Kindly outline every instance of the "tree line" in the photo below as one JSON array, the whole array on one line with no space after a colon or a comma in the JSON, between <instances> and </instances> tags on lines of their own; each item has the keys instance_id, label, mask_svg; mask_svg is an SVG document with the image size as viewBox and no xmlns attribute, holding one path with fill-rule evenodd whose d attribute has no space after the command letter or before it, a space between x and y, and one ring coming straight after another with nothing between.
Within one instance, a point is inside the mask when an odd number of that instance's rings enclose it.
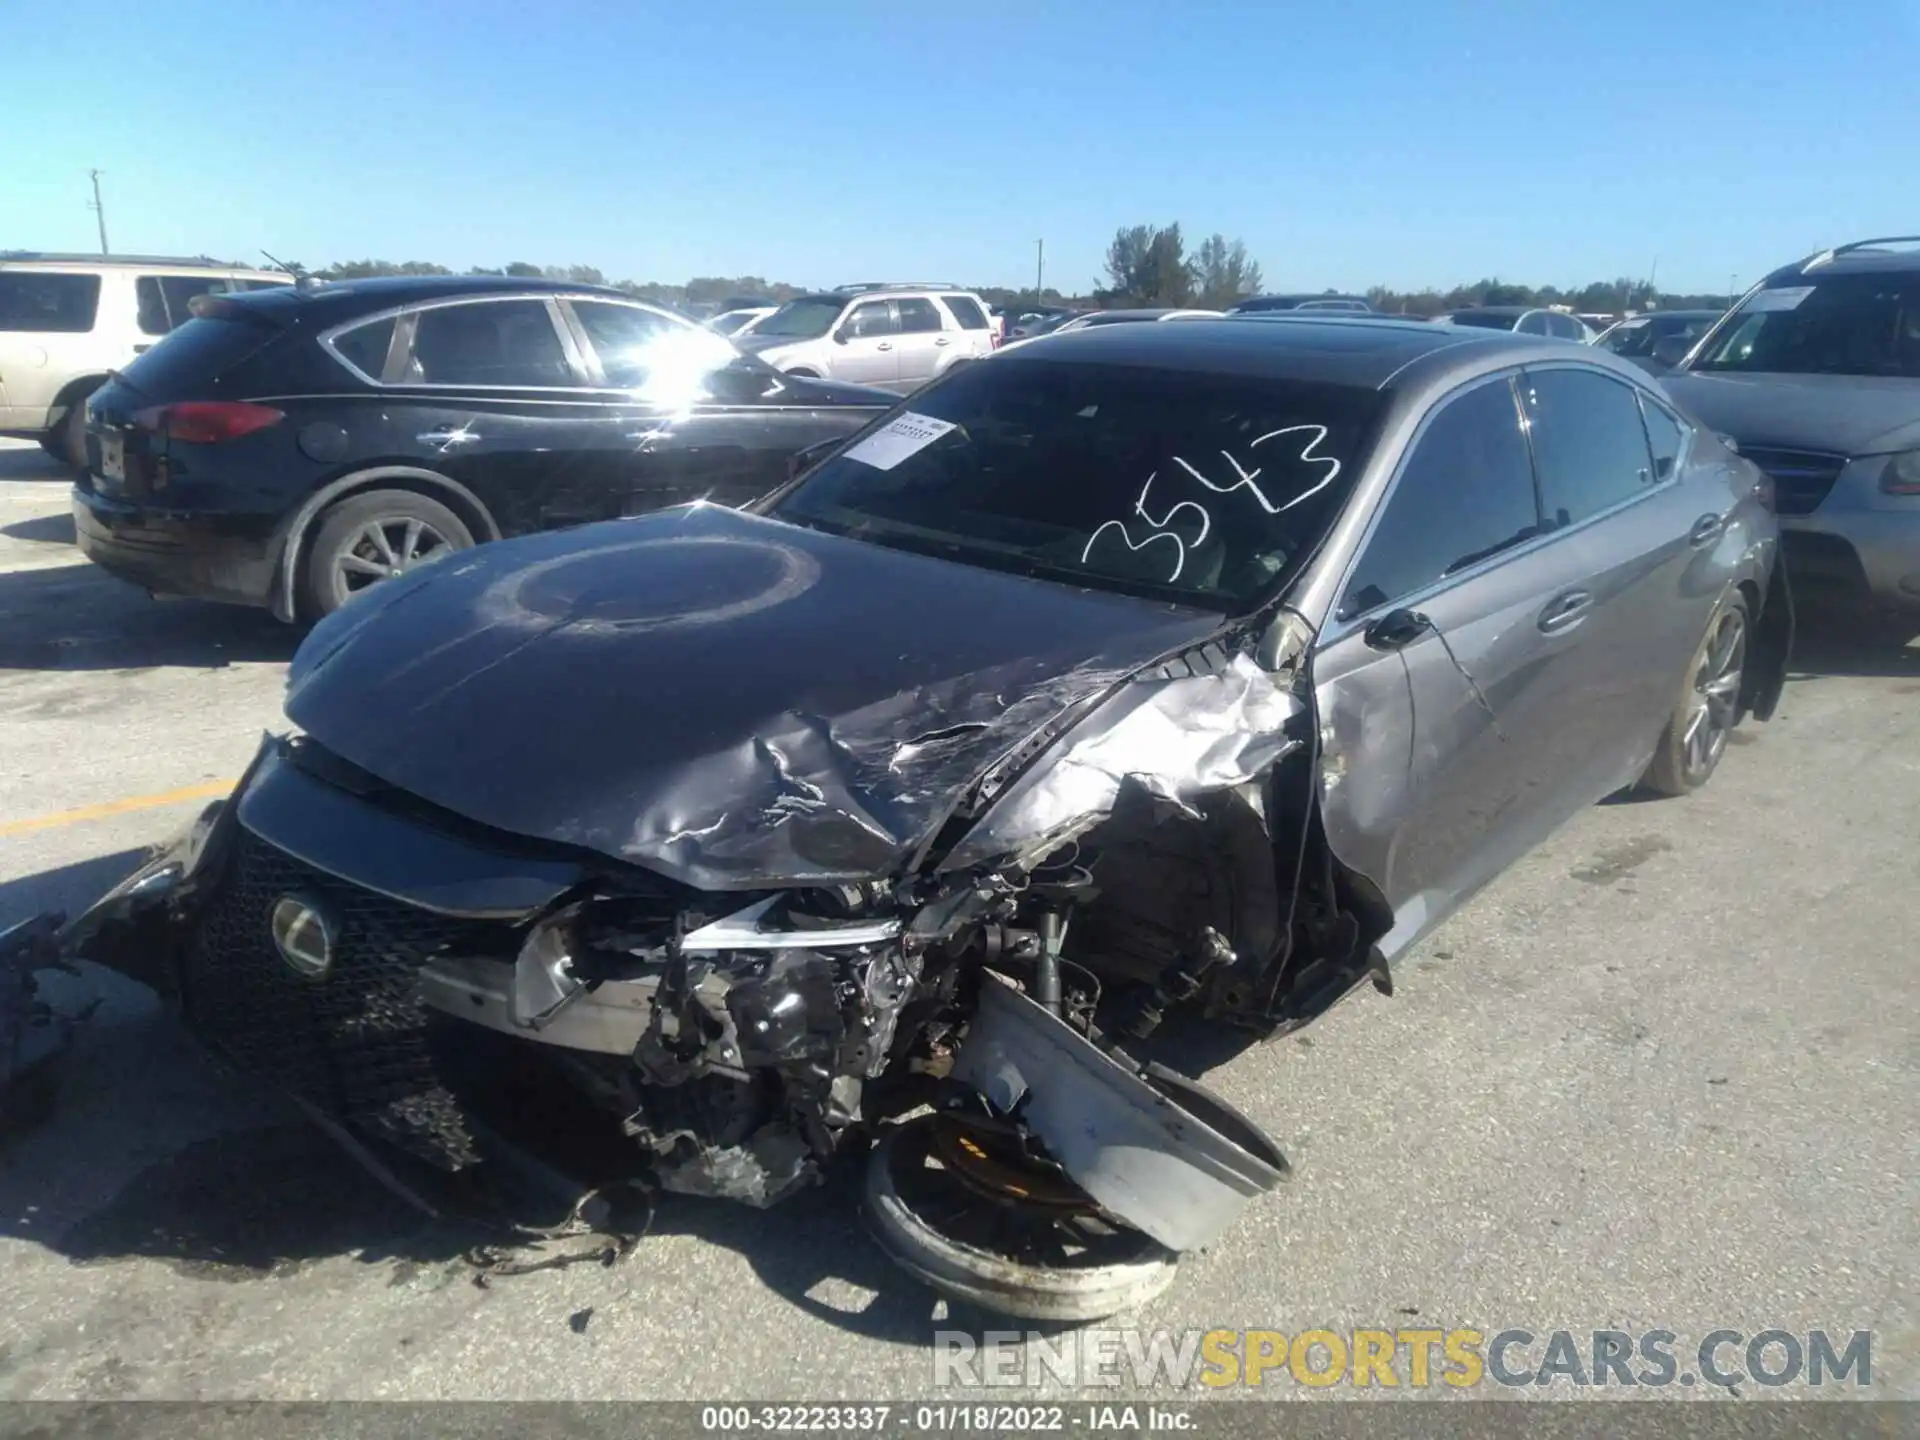
<instances>
[{"instance_id":1,"label":"tree line","mask_svg":"<svg viewBox=\"0 0 1920 1440\"><path fill-rule=\"evenodd\" d=\"M1102 281L1075 295L1054 288L972 286L984 300L999 307L1048 306L1099 308L1181 306L1220 309L1263 291L1263 271L1242 240L1214 233L1189 252L1180 223L1141 224L1119 227L1108 247ZM1365 292L1377 310L1428 317L1473 305L1563 305L1581 313L1613 314L1650 308L1717 308L1731 302L1728 295L1657 293L1648 282L1625 277L1565 287L1524 285L1490 277L1448 289L1397 290L1380 284ZM695 277L681 284L608 278L599 268L584 264L546 266L517 260L497 267L475 266L464 274L532 278L616 288L633 296L677 308L704 311L731 301L784 301L810 288L759 276ZM323 280L342 281L389 275L451 275L457 272L433 262L366 259L331 264L310 273Z\"/></svg>"}]
</instances>

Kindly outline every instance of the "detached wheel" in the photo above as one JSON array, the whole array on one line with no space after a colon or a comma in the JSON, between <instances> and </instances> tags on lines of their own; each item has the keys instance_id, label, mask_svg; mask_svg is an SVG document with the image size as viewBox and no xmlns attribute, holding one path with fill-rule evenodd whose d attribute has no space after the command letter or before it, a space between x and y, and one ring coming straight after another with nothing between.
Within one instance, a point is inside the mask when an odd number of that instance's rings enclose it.
<instances>
[{"instance_id":1,"label":"detached wheel","mask_svg":"<svg viewBox=\"0 0 1920 1440\"><path fill-rule=\"evenodd\" d=\"M1679 797L1705 786L1722 759L1739 713L1740 694L1750 630L1749 611L1737 592L1726 599L1709 622L1655 756L1640 785L1655 794Z\"/></svg>"},{"instance_id":2,"label":"detached wheel","mask_svg":"<svg viewBox=\"0 0 1920 1440\"><path fill-rule=\"evenodd\" d=\"M1051 1321L1088 1322L1142 1305L1166 1290L1176 1276L1178 1256L1146 1235L1108 1222L1065 1176L1039 1174L993 1152L993 1142L938 1114L896 1125L870 1155L864 1205L875 1239L893 1262L940 1293L1007 1316Z\"/></svg>"},{"instance_id":3,"label":"detached wheel","mask_svg":"<svg viewBox=\"0 0 1920 1440\"><path fill-rule=\"evenodd\" d=\"M73 400L60 422L42 434L39 442L49 455L65 463L78 472L87 468L86 431L86 408L90 393Z\"/></svg>"},{"instance_id":4,"label":"detached wheel","mask_svg":"<svg viewBox=\"0 0 1920 1440\"><path fill-rule=\"evenodd\" d=\"M350 496L325 511L305 557L299 585L303 610L315 620L331 613L363 590L451 552L473 547L473 536L457 515L441 503L410 491L380 490Z\"/></svg>"}]
</instances>

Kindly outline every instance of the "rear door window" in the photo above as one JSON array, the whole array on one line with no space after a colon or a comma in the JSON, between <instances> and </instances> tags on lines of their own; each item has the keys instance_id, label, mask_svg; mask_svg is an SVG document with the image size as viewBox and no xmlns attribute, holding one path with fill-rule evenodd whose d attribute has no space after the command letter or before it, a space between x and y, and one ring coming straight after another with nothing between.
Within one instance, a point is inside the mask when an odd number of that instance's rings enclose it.
<instances>
[{"instance_id":1,"label":"rear door window","mask_svg":"<svg viewBox=\"0 0 1920 1440\"><path fill-rule=\"evenodd\" d=\"M99 276L25 271L0 271L0 332L49 333L89 333L94 327L101 287Z\"/></svg>"},{"instance_id":2,"label":"rear door window","mask_svg":"<svg viewBox=\"0 0 1920 1440\"><path fill-rule=\"evenodd\" d=\"M900 332L908 334L916 333L939 332L943 327L939 312L931 301L923 298L903 298L896 302Z\"/></svg>"},{"instance_id":3,"label":"rear door window","mask_svg":"<svg viewBox=\"0 0 1920 1440\"><path fill-rule=\"evenodd\" d=\"M545 301L527 299L465 303L432 307L418 312L411 354L404 379L409 383L534 388L571 387L577 382Z\"/></svg>"},{"instance_id":4,"label":"rear door window","mask_svg":"<svg viewBox=\"0 0 1920 1440\"><path fill-rule=\"evenodd\" d=\"M1385 606L1541 533L1530 458L1510 383L1505 378L1478 386L1443 404L1415 443L1349 581L1338 614L1343 620Z\"/></svg>"},{"instance_id":5,"label":"rear door window","mask_svg":"<svg viewBox=\"0 0 1920 1440\"><path fill-rule=\"evenodd\" d=\"M1546 369L1525 371L1519 386L1539 476L1543 512L1552 529L1578 523L1648 491L1653 487L1653 464L1635 390L1623 383L1588 369Z\"/></svg>"},{"instance_id":6,"label":"rear door window","mask_svg":"<svg viewBox=\"0 0 1920 1440\"><path fill-rule=\"evenodd\" d=\"M965 296L943 296L942 301L961 328L969 330L983 330L989 328L989 320L972 298Z\"/></svg>"},{"instance_id":7,"label":"rear door window","mask_svg":"<svg viewBox=\"0 0 1920 1440\"><path fill-rule=\"evenodd\" d=\"M192 319L191 302L202 294L225 293L233 287L225 277L172 275L167 276L140 276L136 280L137 321L142 334L165 335Z\"/></svg>"}]
</instances>

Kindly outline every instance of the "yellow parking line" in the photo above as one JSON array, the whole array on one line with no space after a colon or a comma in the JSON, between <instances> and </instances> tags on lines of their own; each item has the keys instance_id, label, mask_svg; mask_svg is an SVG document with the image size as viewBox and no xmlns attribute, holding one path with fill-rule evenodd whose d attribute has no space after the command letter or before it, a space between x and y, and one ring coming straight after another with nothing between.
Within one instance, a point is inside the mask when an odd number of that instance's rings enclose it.
<instances>
[{"instance_id":1,"label":"yellow parking line","mask_svg":"<svg viewBox=\"0 0 1920 1440\"><path fill-rule=\"evenodd\" d=\"M230 793L237 781L228 779L208 782L150 795L124 798L15 821L0 822L0 837L6 837L201 799L221 798Z\"/></svg>"}]
</instances>

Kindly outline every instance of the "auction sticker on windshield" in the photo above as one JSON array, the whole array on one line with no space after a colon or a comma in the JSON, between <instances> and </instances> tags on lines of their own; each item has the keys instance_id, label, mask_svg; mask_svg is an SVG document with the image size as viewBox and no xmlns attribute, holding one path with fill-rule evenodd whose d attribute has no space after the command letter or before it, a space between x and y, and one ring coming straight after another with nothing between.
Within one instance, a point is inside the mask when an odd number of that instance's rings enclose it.
<instances>
[{"instance_id":1,"label":"auction sticker on windshield","mask_svg":"<svg viewBox=\"0 0 1920 1440\"><path fill-rule=\"evenodd\" d=\"M846 451L844 456L883 470L889 470L958 427L955 423L907 411L879 428Z\"/></svg>"}]
</instances>

